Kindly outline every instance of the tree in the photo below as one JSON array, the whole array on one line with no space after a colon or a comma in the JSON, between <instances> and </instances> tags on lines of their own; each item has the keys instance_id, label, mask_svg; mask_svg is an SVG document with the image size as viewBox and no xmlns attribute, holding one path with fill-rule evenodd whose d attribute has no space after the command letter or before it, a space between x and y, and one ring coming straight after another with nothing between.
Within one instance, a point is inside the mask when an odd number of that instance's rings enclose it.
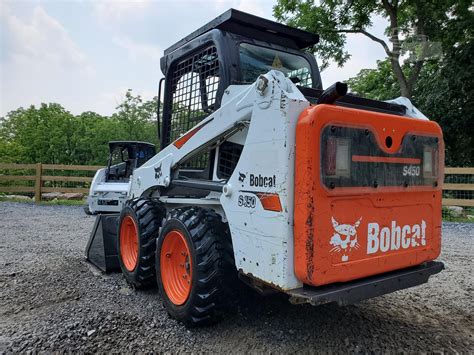
<instances>
[{"instance_id":1,"label":"tree","mask_svg":"<svg viewBox=\"0 0 474 355\"><path fill-rule=\"evenodd\" d=\"M16 163L34 163L38 162L56 164L85 164L102 165L106 163L108 154L108 142L115 140L139 140L157 143L156 116L156 100L143 101L140 96L134 96L130 89L126 94L125 100L117 108L118 112L109 117L103 116L91 111L87 111L75 116L56 103L42 104L38 107L20 108L10 112L4 117L0 117L0 161Z\"/></svg>"},{"instance_id":2,"label":"tree","mask_svg":"<svg viewBox=\"0 0 474 355\"><path fill-rule=\"evenodd\" d=\"M474 71L474 63L472 59L474 55L474 46L472 39L453 48L445 57L443 63L436 63L425 66L420 76L419 84L413 94L414 102L427 116L436 120L442 126L446 150L446 164L450 166L474 166L474 121L471 116L474 111L474 84L472 78Z\"/></svg>"},{"instance_id":3,"label":"tree","mask_svg":"<svg viewBox=\"0 0 474 355\"><path fill-rule=\"evenodd\" d=\"M75 130L74 116L58 104L52 103L50 104L43 104L38 108L31 106L27 109L20 108L7 114L7 117L2 120L0 124L0 137L3 142L4 160L15 162L30 163L40 162L51 163L72 163L72 159L75 149L75 142L73 138Z\"/></svg>"},{"instance_id":4,"label":"tree","mask_svg":"<svg viewBox=\"0 0 474 355\"><path fill-rule=\"evenodd\" d=\"M77 116L76 115L77 126L76 133L78 141L75 157L75 164L81 164L102 165L106 164L108 155L108 142L112 140L117 140L122 138L121 126L118 120L103 116L91 111L86 111Z\"/></svg>"},{"instance_id":5,"label":"tree","mask_svg":"<svg viewBox=\"0 0 474 355\"><path fill-rule=\"evenodd\" d=\"M442 45L449 40L450 34L446 30L453 21L469 16L471 1L461 0L432 0L428 1L410 0L321 0L318 5L314 0L279 0L274 8L274 14L277 19L290 25L320 34L321 42L314 47L315 51L322 60L322 68L326 68L330 60L334 60L340 67L350 58L350 54L344 49L347 33L359 33L382 46L385 51L392 71L395 76L399 86L401 95L406 97L411 98L422 69L429 58L440 51L440 47L435 44ZM380 15L387 20L386 34L390 37L390 44L370 32L373 15Z\"/></svg>"},{"instance_id":6,"label":"tree","mask_svg":"<svg viewBox=\"0 0 474 355\"><path fill-rule=\"evenodd\" d=\"M349 87L352 93L376 100L385 100L392 99L399 95L400 89L399 85L393 72L390 64L388 60L377 61L377 69L362 69L355 77L351 78L347 81Z\"/></svg>"},{"instance_id":7,"label":"tree","mask_svg":"<svg viewBox=\"0 0 474 355\"><path fill-rule=\"evenodd\" d=\"M134 96L131 89L126 92L125 99L117 108L118 112L113 115L112 118L118 119L123 126L126 135L128 140L145 140L154 143L158 143L157 138L156 118L157 106L157 100L156 96L153 100L144 102L140 95Z\"/></svg>"}]
</instances>

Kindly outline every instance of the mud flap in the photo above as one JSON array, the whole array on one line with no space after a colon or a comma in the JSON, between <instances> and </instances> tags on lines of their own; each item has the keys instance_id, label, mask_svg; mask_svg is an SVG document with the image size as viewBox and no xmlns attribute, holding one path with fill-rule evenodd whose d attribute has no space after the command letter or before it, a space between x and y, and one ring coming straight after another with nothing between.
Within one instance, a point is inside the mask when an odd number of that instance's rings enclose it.
<instances>
[{"instance_id":1,"label":"mud flap","mask_svg":"<svg viewBox=\"0 0 474 355\"><path fill-rule=\"evenodd\" d=\"M85 253L86 260L97 267L104 272L120 271L120 268L116 245L117 239L118 226L120 214L99 214L96 218L94 226L87 244Z\"/></svg>"}]
</instances>

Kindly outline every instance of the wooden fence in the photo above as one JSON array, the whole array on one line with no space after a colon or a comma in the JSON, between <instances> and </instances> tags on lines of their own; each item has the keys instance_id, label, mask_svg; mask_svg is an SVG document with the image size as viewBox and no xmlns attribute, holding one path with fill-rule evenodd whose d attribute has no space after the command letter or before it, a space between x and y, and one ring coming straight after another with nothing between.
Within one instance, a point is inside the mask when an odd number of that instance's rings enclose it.
<instances>
[{"instance_id":1,"label":"wooden fence","mask_svg":"<svg viewBox=\"0 0 474 355\"><path fill-rule=\"evenodd\" d=\"M0 164L0 192L13 193L34 193L36 202L40 202L42 192L61 192L65 193L72 192L89 193L89 188L84 186L89 184L92 180L92 176L79 176L80 172L89 172L89 175L103 166L70 165L46 164ZM445 182L443 186L444 193L443 206L451 206L474 207L474 168L455 168L445 168ZM17 182L24 181L35 182L29 186L13 185L1 185L5 181ZM22 174L12 175L1 174L2 170L10 171L13 170L20 171ZM71 171L75 172L73 176L55 175L58 172ZM70 182L79 183L81 186L66 187L62 185ZM60 182L61 186L45 186L45 181L49 185L53 182Z\"/></svg>"},{"instance_id":2,"label":"wooden fence","mask_svg":"<svg viewBox=\"0 0 474 355\"><path fill-rule=\"evenodd\" d=\"M474 207L474 168L447 167L445 170L445 181L443 185L443 206L451 206Z\"/></svg>"},{"instance_id":3,"label":"wooden fence","mask_svg":"<svg viewBox=\"0 0 474 355\"><path fill-rule=\"evenodd\" d=\"M40 202L42 193L52 192L71 193L82 193L86 194L90 191L88 187L84 187L85 183L89 184L92 180L93 176L80 176L87 172L94 172L103 167L101 166L73 165L51 164L44 164L40 163L34 164L0 164L0 171L4 170L11 171L11 170L20 171L20 175L0 174L0 183L5 181L14 182L31 182L27 185L21 185L17 184L11 185L6 185L0 184L0 192L13 193L34 193L36 203ZM74 175L65 176L65 175L55 175L58 171L62 174L66 171L73 171ZM78 186L62 186L66 183L82 183ZM58 181L60 186L44 186L47 185L54 185Z\"/></svg>"}]
</instances>

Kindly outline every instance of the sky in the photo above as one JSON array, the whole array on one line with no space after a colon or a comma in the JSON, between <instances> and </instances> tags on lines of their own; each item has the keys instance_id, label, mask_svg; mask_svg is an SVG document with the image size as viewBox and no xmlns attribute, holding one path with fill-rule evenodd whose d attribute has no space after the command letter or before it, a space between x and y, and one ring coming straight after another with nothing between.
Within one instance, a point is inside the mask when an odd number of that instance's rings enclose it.
<instances>
[{"instance_id":1,"label":"sky","mask_svg":"<svg viewBox=\"0 0 474 355\"><path fill-rule=\"evenodd\" d=\"M260 0L11 0L0 0L0 116L18 108L50 102L57 102L75 115L89 110L105 115L111 115L129 88L147 100L156 96L158 82L162 75L159 65L163 50L227 10L233 8L272 20L272 8L276 1ZM361 35L348 35L347 48L353 57L342 68L332 65L322 73L323 86L327 87L336 81L343 81L354 76L363 68L374 68L377 60L386 57L382 47ZM382 18L374 18L372 32L383 37L385 22Z\"/></svg>"}]
</instances>

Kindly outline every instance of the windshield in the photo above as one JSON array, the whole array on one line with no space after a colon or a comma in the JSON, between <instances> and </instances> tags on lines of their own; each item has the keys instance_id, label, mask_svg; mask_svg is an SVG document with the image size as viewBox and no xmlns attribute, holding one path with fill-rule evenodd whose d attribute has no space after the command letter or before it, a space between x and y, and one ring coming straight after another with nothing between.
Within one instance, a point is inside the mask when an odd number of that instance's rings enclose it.
<instances>
[{"instance_id":1,"label":"windshield","mask_svg":"<svg viewBox=\"0 0 474 355\"><path fill-rule=\"evenodd\" d=\"M264 74L271 70L279 70L299 85L307 87L312 87L311 69L308 61L303 57L298 55L263 47L253 45L246 43L241 43L239 47L241 69L243 82L248 83L252 83L257 79L260 74Z\"/></svg>"}]
</instances>

